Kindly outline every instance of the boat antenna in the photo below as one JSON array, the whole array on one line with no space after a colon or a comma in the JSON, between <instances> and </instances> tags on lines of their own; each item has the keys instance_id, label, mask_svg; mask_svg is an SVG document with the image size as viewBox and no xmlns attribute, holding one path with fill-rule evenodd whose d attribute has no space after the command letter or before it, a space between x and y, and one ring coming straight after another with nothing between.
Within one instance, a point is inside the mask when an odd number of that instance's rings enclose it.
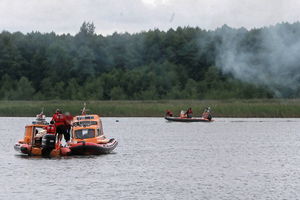
<instances>
[{"instance_id":1,"label":"boat antenna","mask_svg":"<svg viewBox=\"0 0 300 200\"><path fill-rule=\"evenodd\" d=\"M42 107L42 112L41 110L40 114L37 115L37 118L42 118L42 117L44 114L44 107Z\"/></svg>"},{"instance_id":2,"label":"boat antenna","mask_svg":"<svg viewBox=\"0 0 300 200\"><path fill-rule=\"evenodd\" d=\"M81 111L81 115L86 115L86 103L84 101L84 105Z\"/></svg>"}]
</instances>

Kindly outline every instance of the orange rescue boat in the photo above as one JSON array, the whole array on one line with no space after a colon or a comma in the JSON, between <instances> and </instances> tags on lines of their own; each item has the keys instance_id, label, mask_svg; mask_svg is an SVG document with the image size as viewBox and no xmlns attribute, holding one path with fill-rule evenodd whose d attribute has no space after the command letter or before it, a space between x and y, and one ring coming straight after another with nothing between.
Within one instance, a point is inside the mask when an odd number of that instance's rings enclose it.
<instances>
[{"instance_id":1,"label":"orange rescue boat","mask_svg":"<svg viewBox=\"0 0 300 200\"><path fill-rule=\"evenodd\" d=\"M115 139L108 139L104 136L102 122L99 116L95 114L90 115L86 115L83 111L82 114L83 115L75 116L72 123L72 138L69 147L73 155L95 155L106 154L112 152L116 147L118 143Z\"/></svg>"},{"instance_id":2,"label":"orange rescue boat","mask_svg":"<svg viewBox=\"0 0 300 200\"><path fill-rule=\"evenodd\" d=\"M56 136L54 135L50 135L46 134L46 130L44 129L48 124L45 119L45 115L42 113L38 115L37 116L36 120L31 123L33 124L26 125L25 128L25 132L24 137L23 139L18 141L14 146L14 148L16 151L29 156L45 156L49 157L64 156L70 155L71 153L70 149L67 147L62 147L59 141L56 142Z\"/></svg>"}]
</instances>

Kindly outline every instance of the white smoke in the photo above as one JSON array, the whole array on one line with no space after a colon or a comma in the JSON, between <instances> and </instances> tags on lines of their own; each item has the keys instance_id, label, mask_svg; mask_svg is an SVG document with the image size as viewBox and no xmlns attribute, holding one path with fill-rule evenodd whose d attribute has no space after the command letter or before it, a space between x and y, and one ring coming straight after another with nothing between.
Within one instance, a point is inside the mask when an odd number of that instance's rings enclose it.
<instances>
[{"instance_id":1,"label":"white smoke","mask_svg":"<svg viewBox=\"0 0 300 200\"><path fill-rule=\"evenodd\" d=\"M220 29L216 30L216 36L220 38L221 43L218 46L217 66L221 67L223 72L232 74L234 77L246 82L266 86L272 90L277 97L294 97L299 95L300 73L300 23L290 24L283 23L285 24L278 24L275 26L247 31L246 29L232 29L225 25Z\"/></svg>"}]
</instances>

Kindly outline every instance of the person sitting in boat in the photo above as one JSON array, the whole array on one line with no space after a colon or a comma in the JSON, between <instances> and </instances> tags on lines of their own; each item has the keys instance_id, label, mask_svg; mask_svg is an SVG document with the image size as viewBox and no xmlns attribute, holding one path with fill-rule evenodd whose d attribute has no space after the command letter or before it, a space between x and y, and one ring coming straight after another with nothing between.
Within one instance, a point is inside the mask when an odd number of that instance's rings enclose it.
<instances>
[{"instance_id":1,"label":"person sitting in boat","mask_svg":"<svg viewBox=\"0 0 300 200\"><path fill-rule=\"evenodd\" d=\"M192 115L193 113L191 108L189 108L186 112L185 114L187 118L192 118Z\"/></svg>"},{"instance_id":2,"label":"person sitting in boat","mask_svg":"<svg viewBox=\"0 0 300 200\"><path fill-rule=\"evenodd\" d=\"M166 111L166 116L168 117L172 117L173 116L173 112L169 110Z\"/></svg>"},{"instance_id":3,"label":"person sitting in boat","mask_svg":"<svg viewBox=\"0 0 300 200\"><path fill-rule=\"evenodd\" d=\"M47 134L51 134L55 135L56 133L56 127L53 120L51 120L49 125L48 125L44 128L47 132Z\"/></svg>"},{"instance_id":4,"label":"person sitting in boat","mask_svg":"<svg viewBox=\"0 0 300 200\"><path fill-rule=\"evenodd\" d=\"M181 118L186 118L186 116L185 111L181 110L180 115Z\"/></svg>"},{"instance_id":5,"label":"person sitting in boat","mask_svg":"<svg viewBox=\"0 0 300 200\"><path fill-rule=\"evenodd\" d=\"M211 114L211 110L210 107L207 107L204 111L202 115L202 118L207 119L208 119L210 122L212 118Z\"/></svg>"},{"instance_id":6,"label":"person sitting in boat","mask_svg":"<svg viewBox=\"0 0 300 200\"><path fill-rule=\"evenodd\" d=\"M34 140L35 146L41 146L42 141L42 137L47 134L47 131L46 130L38 131L36 128L35 132L34 137L35 142Z\"/></svg>"},{"instance_id":7,"label":"person sitting in boat","mask_svg":"<svg viewBox=\"0 0 300 200\"><path fill-rule=\"evenodd\" d=\"M67 129L66 124L67 126L66 117L64 114L63 115L60 109L57 109L55 114L53 115L52 120L54 123L56 128L56 132L58 135L58 140L61 141L62 139L62 135L64 135L64 137L67 143L69 142L70 138L70 137L67 133Z\"/></svg>"}]
</instances>

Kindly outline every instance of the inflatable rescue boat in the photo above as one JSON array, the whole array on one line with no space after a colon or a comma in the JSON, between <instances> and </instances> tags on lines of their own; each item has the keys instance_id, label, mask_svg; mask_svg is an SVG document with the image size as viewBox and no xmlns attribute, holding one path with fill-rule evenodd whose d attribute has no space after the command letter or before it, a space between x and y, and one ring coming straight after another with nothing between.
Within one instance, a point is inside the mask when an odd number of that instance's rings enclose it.
<instances>
[{"instance_id":1,"label":"inflatable rescue boat","mask_svg":"<svg viewBox=\"0 0 300 200\"><path fill-rule=\"evenodd\" d=\"M65 146L61 145L60 141L58 141L55 134L47 134L45 128L48 124L45 119L45 115L41 114L37 115L37 119L30 124L25 127L25 134L23 139L18 141L14 146L14 148L16 151L29 156L33 156L54 157L59 156L82 155L95 155L106 154L112 152L116 147L118 143L115 139L107 139L103 134L103 128L101 120L98 115L86 115L84 111L81 115L73 117L71 133L72 138L70 143Z\"/></svg>"},{"instance_id":2,"label":"inflatable rescue boat","mask_svg":"<svg viewBox=\"0 0 300 200\"><path fill-rule=\"evenodd\" d=\"M182 122L211 122L214 120L211 120L203 118L199 118L193 117L194 118L180 117L174 117L166 116L165 119L169 121Z\"/></svg>"},{"instance_id":3,"label":"inflatable rescue boat","mask_svg":"<svg viewBox=\"0 0 300 200\"><path fill-rule=\"evenodd\" d=\"M207 107L202 114L202 117L188 117L188 115L182 110L179 117L173 117L173 113L169 110L168 109L165 115L165 119L169 121L180 122L211 122L215 120L212 120L211 110L210 107Z\"/></svg>"},{"instance_id":4,"label":"inflatable rescue boat","mask_svg":"<svg viewBox=\"0 0 300 200\"><path fill-rule=\"evenodd\" d=\"M62 147L59 142L56 142L56 136L54 135L46 134L46 130L44 129L48 124L45 119L45 115L42 113L38 115L37 116L36 120L32 122L33 123L26 126L25 125L25 130L24 139L20 140L14 145L14 149L18 152L29 156L43 156L48 157L63 156L67 156L71 154L70 148L66 147Z\"/></svg>"}]
</instances>

